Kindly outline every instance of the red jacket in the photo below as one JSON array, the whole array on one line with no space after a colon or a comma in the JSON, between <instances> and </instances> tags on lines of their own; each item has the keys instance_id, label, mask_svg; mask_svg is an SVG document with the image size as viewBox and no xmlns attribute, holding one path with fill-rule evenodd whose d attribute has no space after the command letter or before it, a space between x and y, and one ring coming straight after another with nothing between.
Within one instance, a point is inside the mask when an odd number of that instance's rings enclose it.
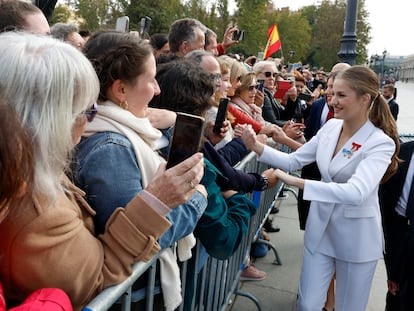
<instances>
[{"instance_id":1,"label":"red jacket","mask_svg":"<svg viewBox=\"0 0 414 311\"><path fill-rule=\"evenodd\" d=\"M40 289L34 292L20 305L8 310L11 311L73 311L72 306L70 301L67 295L61 290L57 288L43 288L45 289ZM6 307L5 298L4 298L2 285L0 283L0 311L5 311Z\"/></svg>"},{"instance_id":2,"label":"red jacket","mask_svg":"<svg viewBox=\"0 0 414 311\"><path fill-rule=\"evenodd\" d=\"M231 124L233 128L236 124L250 124L255 132L258 134L262 128L262 124L259 122L253 119L248 115L241 110L230 104L229 106L228 104L228 110L234 118L234 120Z\"/></svg>"}]
</instances>

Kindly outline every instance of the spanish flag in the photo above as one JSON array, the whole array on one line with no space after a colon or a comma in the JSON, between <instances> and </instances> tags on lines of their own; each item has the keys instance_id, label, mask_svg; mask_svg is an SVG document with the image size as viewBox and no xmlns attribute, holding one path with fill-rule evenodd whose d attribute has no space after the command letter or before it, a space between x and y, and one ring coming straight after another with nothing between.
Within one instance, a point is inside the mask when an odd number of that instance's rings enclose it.
<instances>
[{"instance_id":1,"label":"spanish flag","mask_svg":"<svg viewBox=\"0 0 414 311\"><path fill-rule=\"evenodd\" d=\"M268 58L269 57L274 53L281 49L281 42L279 36L277 25L276 24L271 26L268 30L268 38L265 50L264 51L264 59Z\"/></svg>"}]
</instances>

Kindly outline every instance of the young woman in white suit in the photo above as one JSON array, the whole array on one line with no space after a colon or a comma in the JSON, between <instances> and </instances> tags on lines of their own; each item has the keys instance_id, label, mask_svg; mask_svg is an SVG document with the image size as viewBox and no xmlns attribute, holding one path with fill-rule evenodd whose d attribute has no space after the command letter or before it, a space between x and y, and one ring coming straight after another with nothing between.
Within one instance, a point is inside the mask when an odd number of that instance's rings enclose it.
<instances>
[{"instance_id":1,"label":"young woman in white suit","mask_svg":"<svg viewBox=\"0 0 414 311\"><path fill-rule=\"evenodd\" d=\"M337 75L333 87L334 118L327 122L312 139L294 152L289 154L281 152L264 145L257 140L254 132L247 125L243 131L242 138L250 149L257 153L260 161L268 163L279 168L275 173L286 184L303 189L304 199L312 201L306 227L304 242L304 252L297 307L298 311L311 311L322 310L326 297L326 292L335 270L337 283L335 311L363 311L366 307L377 262L382 256L383 242L378 195L378 185L394 174L398 166L398 156L399 144L397 127L386 102L380 94L379 82L374 72L367 67L353 66ZM320 181L306 180L288 174L283 171L295 171L316 160L322 177Z\"/></svg>"}]
</instances>

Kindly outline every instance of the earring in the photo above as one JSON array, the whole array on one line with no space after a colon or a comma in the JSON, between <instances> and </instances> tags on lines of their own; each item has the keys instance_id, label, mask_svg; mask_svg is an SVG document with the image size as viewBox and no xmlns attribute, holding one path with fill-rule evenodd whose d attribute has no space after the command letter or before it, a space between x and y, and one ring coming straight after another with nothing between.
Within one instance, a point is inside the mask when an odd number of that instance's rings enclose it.
<instances>
[{"instance_id":1,"label":"earring","mask_svg":"<svg viewBox=\"0 0 414 311\"><path fill-rule=\"evenodd\" d=\"M128 104L126 100L125 100L119 104L120 107L126 110L128 109Z\"/></svg>"}]
</instances>

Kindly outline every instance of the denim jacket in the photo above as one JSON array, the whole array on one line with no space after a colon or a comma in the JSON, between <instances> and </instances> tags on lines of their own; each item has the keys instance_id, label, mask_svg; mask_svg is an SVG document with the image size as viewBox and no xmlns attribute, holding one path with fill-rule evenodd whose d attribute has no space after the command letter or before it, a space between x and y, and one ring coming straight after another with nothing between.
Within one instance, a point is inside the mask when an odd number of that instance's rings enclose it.
<instances>
[{"instance_id":1,"label":"denim jacket","mask_svg":"<svg viewBox=\"0 0 414 311\"><path fill-rule=\"evenodd\" d=\"M75 184L86 192L86 200L96 212L95 220L96 234L102 233L109 217L117 207L124 207L136 195L142 190L141 173L131 142L123 135L112 132L99 132L87 138L83 138L77 147L75 156L76 164L74 175ZM187 202L172 209L166 217L173 225L157 240L162 249L168 247L176 241L193 232L198 220L207 206L207 200L198 190Z\"/></svg>"}]
</instances>

